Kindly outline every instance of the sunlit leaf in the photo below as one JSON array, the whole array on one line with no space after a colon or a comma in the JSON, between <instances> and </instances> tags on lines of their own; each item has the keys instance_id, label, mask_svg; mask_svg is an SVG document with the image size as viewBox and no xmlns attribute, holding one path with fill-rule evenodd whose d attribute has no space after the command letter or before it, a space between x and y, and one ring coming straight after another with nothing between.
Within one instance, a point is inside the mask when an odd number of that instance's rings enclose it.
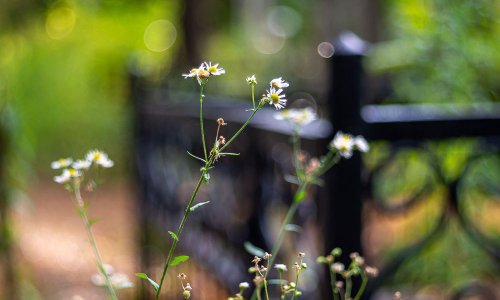
<instances>
[{"instance_id":1,"label":"sunlit leaf","mask_svg":"<svg viewBox=\"0 0 500 300\"><path fill-rule=\"evenodd\" d=\"M169 265L172 266L174 266L187 261L188 259L189 261L189 256L183 255L179 256L175 256L177 257L173 258Z\"/></svg>"},{"instance_id":2,"label":"sunlit leaf","mask_svg":"<svg viewBox=\"0 0 500 300\"><path fill-rule=\"evenodd\" d=\"M170 231L168 231L168 232L174 240L178 241L178 237L177 236L174 232Z\"/></svg>"},{"instance_id":3,"label":"sunlit leaf","mask_svg":"<svg viewBox=\"0 0 500 300\"><path fill-rule=\"evenodd\" d=\"M148 274L142 273L135 273L136 277L144 279L146 279L151 285L155 290L156 291L158 291L159 287L159 285L153 280L146 275Z\"/></svg>"}]
</instances>

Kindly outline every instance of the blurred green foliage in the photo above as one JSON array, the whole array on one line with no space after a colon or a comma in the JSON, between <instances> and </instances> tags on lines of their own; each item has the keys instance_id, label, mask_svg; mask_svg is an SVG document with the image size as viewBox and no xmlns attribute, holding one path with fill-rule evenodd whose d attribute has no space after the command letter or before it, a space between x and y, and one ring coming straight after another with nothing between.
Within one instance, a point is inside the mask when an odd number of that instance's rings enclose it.
<instances>
[{"instance_id":1,"label":"blurred green foliage","mask_svg":"<svg viewBox=\"0 0 500 300\"><path fill-rule=\"evenodd\" d=\"M47 170L50 161L59 157L81 156L90 148L96 147L108 152L113 159L117 160L117 173L122 171L128 154L126 145L130 144L133 131L131 124L131 112L128 103L128 66L152 79L157 78L168 71L172 54L175 50L175 45L164 51L151 51L144 41L145 31L152 22L159 19L168 20L170 27L178 28L179 1L49 1L42 3L24 0L27 4L23 10L19 10L17 2L5 4L3 14L10 16L3 21L0 33L0 84L4 101L15 107L20 120L21 132L29 141L33 149L35 169ZM160 28L150 34L150 44L173 44L160 35L166 32ZM174 40L179 36L175 31L169 37ZM13 12L21 14L18 20Z\"/></svg>"},{"instance_id":2,"label":"blurred green foliage","mask_svg":"<svg viewBox=\"0 0 500 300\"><path fill-rule=\"evenodd\" d=\"M500 83L497 78L500 71L500 0L386 0L386 23L388 27L387 33L391 40L377 45L373 50L368 63L369 67L376 72L391 72L393 75L394 97L389 100L399 102L403 101L418 102L459 102L463 103L495 101L500 101Z\"/></svg>"}]
</instances>

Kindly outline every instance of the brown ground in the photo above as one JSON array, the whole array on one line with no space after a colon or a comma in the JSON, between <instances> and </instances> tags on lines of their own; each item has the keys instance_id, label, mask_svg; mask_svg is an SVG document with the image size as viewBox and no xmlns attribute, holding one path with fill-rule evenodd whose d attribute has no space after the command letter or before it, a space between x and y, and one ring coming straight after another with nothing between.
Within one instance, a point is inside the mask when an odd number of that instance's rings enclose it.
<instances>
[{"instance_id":1,"label":"brown ground","mask_svg":"<svg viewBox=\"0 0 500 300\"><path fill-rule=\"evenodd\" d=\"M43 181L28 190L28 198L19 202L15 210L15 228L19 248L22 274L27 282L32 282L43 299L103 299L102 289L92 285L89 279L96 271L94 256L91 250L83 224L77 213L69 193L61 186L49 181ZM133 275L138 269L137 243L135 241L137 223L135 211L136 207L133 190L127 184L106 184L103 188L90 196L89 216L100 219L93 228L104 262L113 265L116 271L125 273L134 281ZM129 292L121 292L121 297L128 298Z\"/></svg>"}]
</instances>

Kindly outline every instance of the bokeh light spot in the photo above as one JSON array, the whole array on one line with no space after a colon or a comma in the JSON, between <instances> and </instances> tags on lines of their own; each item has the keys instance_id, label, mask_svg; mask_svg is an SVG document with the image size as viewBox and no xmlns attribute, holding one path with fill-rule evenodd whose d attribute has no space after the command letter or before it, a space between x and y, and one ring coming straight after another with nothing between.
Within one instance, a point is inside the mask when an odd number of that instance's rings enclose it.
<instances>
[{"instance_id":1,"label":"bokeh light spot","mask_svg":"<svg viewBox=\"0 0 500 300\"><path fill-rule=\"evenodd\" d=\"M261 33L253 35L252 40L255 49L259 52L263 54L274 54L278 52L283 48L285 43L285 39L280 37L270 35L270 34Z\"/></svg>"},{"instance_id":2,"label":"bokeh light spot","mask_svg":"<svg viewBox=\"0 0 500 300\"><path fill-rule=\"evenodd\" d=\"M177 35L177 31L174 25L168 20L161 19L153 21L149 24L144 33L144 43L148 49L154 52L162 52L167 50L173 45L176 40Z\"/></svg>"},{"instance_id":3,"label":"bokeh light spot","mask_svg":"<svg viewBox=\"0 0 500 300\"><path fill-rule=\"evenodd\" d=\"M65 37L73 31L76 21L76 15L73 9L66 7L54 7L49 13L46 20L46 31L48 36L53 39L61 39Z\"/></svg>"},{"instance_id":4,"label":"bokeh light spot","mask_svg":"<svg viewBox=\"0 0 500 300\"><path fill-rule=\"evenodd\" d=\"M317 48L318 53L321 57L328 58L332 57L335 51L335 49L333 45L331 43L327 42L323 42L319 44Z\"/></svg>"},{"instance_id":5,"label":"bokeh light spot","mask_svg":"<svg viewBox=\"0 0 500 300\"><path fill-rule=\"evenodd\" d=\"M266 22L269 29L272 34L276 36L283 37L288 37L292 36L298 32L302 25L302 17L297 11L290 7L286 6L275 6L269 10L266 18Z\"/></svg>"}]
</instances>

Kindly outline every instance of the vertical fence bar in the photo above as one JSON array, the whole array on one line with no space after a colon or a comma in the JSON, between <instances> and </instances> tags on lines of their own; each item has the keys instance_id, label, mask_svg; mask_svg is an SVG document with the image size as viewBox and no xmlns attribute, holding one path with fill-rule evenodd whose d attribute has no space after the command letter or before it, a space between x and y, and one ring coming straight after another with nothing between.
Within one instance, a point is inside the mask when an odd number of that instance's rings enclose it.
<instances>
[{"instance_id":1,"label":"vertical fence bar","mask_svg":"<svg viewBox=\"0 0 500 300\"><path fill-rule=\"evenodd\" d=\"M327 199L327 216L324 223L326 252L336 247L341 247L345 253L361 252L361 162L359 154L355 154L351 159L342 161L326 175L326 186L331 199ZM362 65L362 57L366 47L364 42L352 33L343 33L335 43L335 54L330 61L333 81L329 96L330 118L335 132L341 131L354 134L361 134L361 122L360 113L363 70Z\"/></svg>"}]
</instances>

